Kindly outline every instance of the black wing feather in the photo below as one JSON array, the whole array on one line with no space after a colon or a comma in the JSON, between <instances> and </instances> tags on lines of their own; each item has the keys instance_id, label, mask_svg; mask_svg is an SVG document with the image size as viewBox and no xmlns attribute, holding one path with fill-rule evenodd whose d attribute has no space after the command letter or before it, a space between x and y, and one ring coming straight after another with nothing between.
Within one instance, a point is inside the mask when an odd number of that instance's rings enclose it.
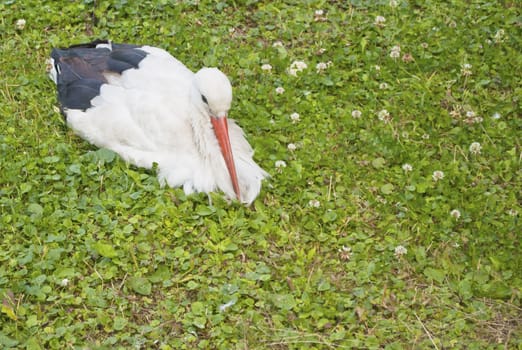
<instances>
[{"instance_id":1,"label":"black wing feather","mask_svg":"<svg viewBox=\"0 0 522 350\"><path fill-rule=\"evenodd\" d=\"M64 49L52 49L51 56L54 60L55 66L57 73L57 81L58 97L62 110L69 109L78 109L85 110L91 107L91 100L99 94L101 86L107 82L104 73L110 72L120 74L128 69L134 68L138 68L139 64L148 54L144 51L139 49L139 46L128 44L110 44L112 50L106 47L96 47L100 44L109 44L109 41L97 40L90 43L80 44L74 45Z\"/></svg>"},{"instance_id":2,"label":"black wing feather","mask_svg":"<svg viewBox=\"0 0 522 350\"><path fill-rule=\"evenodd\" d=\"M117 49L112 51L109 59L107 63L110 71L119 73L120 74L125 70L132 68L138 68L139 63L145 58L147 54L145 51L136 48L132 49L124 48L122 49Z\"/></svg>"},{"instance_id":3,"label":"black wing feather","mask_svg":"<svg viewBox=\"0 0 522 350\"><path fill-rule=\"evenodd\" d=\"M98 80L85 78L77 80L65 85L58 87L58 97L61 104L64 108L85 110L91 107L91 100L99 95L100 89L104 83Z\"/></svg>"}]
</instances>

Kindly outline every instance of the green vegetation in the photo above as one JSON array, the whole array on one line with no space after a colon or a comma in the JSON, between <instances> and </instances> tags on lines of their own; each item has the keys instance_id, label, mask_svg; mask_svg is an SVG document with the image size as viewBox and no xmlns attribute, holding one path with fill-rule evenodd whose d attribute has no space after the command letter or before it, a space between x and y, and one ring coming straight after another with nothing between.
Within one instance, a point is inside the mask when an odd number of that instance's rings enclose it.
<instances>
[{"instance_id":1,"label":"green vegetation","mask_svg":"<svg viewBox=\"0 0 522 350\"><path fill-rule=\"evenodd\" d=\"M522 349L521 148L522 10L517 1L255 1L92 0L72 1L0 0L0 116L0 348L5 349L414 349ZM127 165L110 151L96 149L69 131L57 109L55 87L44 73L51 48L90 41L96 38L164 47L194 70L202 66L217 66L232 78L235 96L231 117L238 120L256 151L257 162L273 175L251 208L225 201L220 194L213 194L211 207L205 194L185 196L180 189L160 188L154 172Z\"/></svg>"}]
</instances>

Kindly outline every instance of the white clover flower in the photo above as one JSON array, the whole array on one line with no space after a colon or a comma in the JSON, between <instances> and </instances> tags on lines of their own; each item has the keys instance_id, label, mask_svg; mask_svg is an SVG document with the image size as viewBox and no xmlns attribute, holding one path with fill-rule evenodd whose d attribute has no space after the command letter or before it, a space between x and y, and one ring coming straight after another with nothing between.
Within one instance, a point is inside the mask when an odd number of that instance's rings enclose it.
<instances>
[{"instance_id":1,"label":"white clover flower","mask_svg":"<svg viewBox=\"0 0 522 350\"><path fill-rule=\"evenodd\" d=\"M338 249L338 252L339 250L341 260L350 260L352 253L352 251L350 247L346 246L343 245L342 248Z\"/></svg>"},{"instance_id":2,"label":"white clover flower","mask_svg":"<svg viewBox=\"0 0 522 350\"><path fill-rule=\"evenodd\" d=\"M300 71L301 71L307 68L307 64L303 61L294 61L291 66L293 66Z\"/></svg>"},{"instance_id":3,"label":"white clover flower","mask_svg":"<svg viewBox=\"0 0 522 350\"><path fill-rule=\"evenodd\" d=\"M323 62L319 62L316 66L316 69L317 73L321 73L322 71L326 70L328 66L327 65L327 64Z\"/></svg>"},{"instance_id":4,"label":"white clover flower","mask_svg":"<svg viewBox=\"0 0 522 350\"><path fill-rule=\"evenodd\" d=\"M444 177L444 173L442 171L438 170L437 170L433 172L432 177L434 181L438 181L443 179Z\"/></svg>"},{"instance_id":5,"label":"white clover flower","mask_svg":"<svg viewBox=\"0 0 522 350\"><path fill-rule=\"evenodd\" d=\"M399 58L400 56L401 50L399 45L394 45L396 46L393 46L390 52L390 57L394 59Z\"/></svg>"},{"instance_id":6,"label":"white clover flower","mask_svg":"<svg viewBox=\"0 0 522 350\"><path fill-rule=\"evenodd\" d=\"M513 217L518 215L518 211L514 209L511 209L507 211L507 214Z\"/></svg>"},{"instance_id":7,"label":"white clover flower","mask_svg":"<svg viewBox=\"0 0 522 350\"><path fill-rule=\"evenodd\" d=\"M412 165L411 165L407 163L406 163L402 165L402 169L406 172L409 172L413 170L413 169Z\"/></svg>"},{"instance_id":8,"label":"white clover flower","mask_svg":"<svg viewBox=\"0 0 522 350\"><path fill-rule=\"evenodd\" d=\"M450 213L451 216L457 220L461 217L461 214L459 210L455 209L453 209Z\"/></svg>"},{"instance_id":9,"label":"white clover flower","mask_svg":"<svg viewBox=\"0 0 522 350\"><path fill-rule=\"evenodd\" d=\"M495 43L499 43L504 41L504 36L505 32L504 29L499 29L495 34L494 39Z\"/></svg>"},{"instance_id":10,"label":"white clover flower","mask_svg":"<svg viewBox=\"0 0 522 350\"><path fill-rule=\"evenodd\" d=\"M18 19L15 24L16 29L18 30L22 30L24 29L26 24L26 20L24 19Z\"/></svg>"},{"instance_id":11,"label":"white clover flower","mask_svg":"<svg viewBox=\"0 0 522 350\"><path fill-rule=\"evenodd\" d=\"M423 139L428 140L430 137L430 135L428 134L424 134L420 137Z\"/></svg>"},{"instance_id":12,"label":"white clover flower","mask_svg":"<svg viewBox=\"0 0 522 350\"><path fill-rule=\"evenodd\" d=\"M290 66L288 70L288 73L293 76L297 76L297 73L302 71L307 68L307 64L303 61L293 61Z\"/></svg>"},{"instance_id":13,"label":"white clover flower","mask_svg":"<svg viewBox=\"0 0 522 350\"><path fill-rule=\"evenodd\" d=\"M290 119L291 119L293 123L296 123L300 121L300 115L297 113L295 112L290 115Z\"/></svg>"},{"instance_id":14,"label":"white clover flower","mask_svg":"<svg viewBox=\"0 0 522 350\"><path fill-rule=\"evenodd\" d=\"M424 49L427 49L429 45L428 43L424 42L419 45Z\"/></svg>"},{"instance_id":15,"label":"white clover flower","mask_svg":"<svg viewBox=\"0 0 522 350\"><path fill-rule=\"evenodd\" d=\"M319 10L315 10L314 15L314 21L325 21L327 20L325 15L325 11L321 9L317 9Z\"/></svg>"},{"instance_id":16,"label":"white clover flower","mask_svg":"<svg viewBox=\"0 0 522 350\"><path fill-rule=\"evenodd\" d=\"M481 144L477 142L472 142L469 148L470 153L475 154L480 154L481 152Z\"/></svg>"},{"instance_id":17,"label":"white clover flower","mask_svg":"<svg viewBox=\"0 0 522 350\"><path fill-rule=\"evenodd\" d=\"M272 70L272 66L269 64L263 64L261 67L262 70L265 71L270 71Z\"/></svg>"},{"instance_id":18,"label":"white clover flower","mask_svg":"<svg viewBox=\"0 0 522 350\"><path fill-rule=\"evenodd\" d=\"M384 24L386 21L385 17L378 15L380 16L376 16L374 24L378 26L384 26Z\"/></svg>"},{"instance_id":19,"label":"white clover flower","mask_svg":"<svg viewBox=\"0 0 522 350\"><path fill-rule=\"evenodd\" d=\"M280 41L276 41L271 45L274 47L284 47L283 43Z\"/></svg>"},{"instance_id":20,"label":"white clover flower","mask_svg":"<svg viewBox=\"0 0 522 350\"><path fill-rule=\"evenodd\" d=\"M316 208L320 207L320 201L317 200L317 199L314 199L310 200L308 204L309 204L309 206Z\"/></svg>"},{"instance_id":21,"label":"white clover flower","mask_svg":"<svg viewBox=\"0 0 522 350\"><path fill-rule=\"evenodd\" d=\"M358 119L362 116L362 112L361 111L356 109L351 112L352 117L356 119Z\"/></svg>"},{"instance_id":22,"label":"white clover flower","mask_svg":"<svg viewBox=\"0 0 522 350\"><path fill-rule=\"evenodd\" d=\"M501 118L501 117L500 113L496 112L492 115L492 116L493 119L497 120Z\"/></svg>"},{"instance_id":23,"label":"white clover flower","mask_svg":"<svg viewBox=\"0 0 522 350\"><path fill-rule=\"evenodd\" d=\"M275 166L277 169L284 168L287 166L286 162L282 160L279 160L275 161Z\"/></svg>"},{"instance_id":24,"label":"white clover flower","mask_svg":"<svg viewBox=\"0 0 522 350\"><path fill-rule=\"evenodd\" d=\"M475 112L471 110L470 110L466 112L466 118L465 122L469 124L481 123L483 120L483 118L479 116L477 116Z\"/></svg>"},{"instance_id":25,"label":"white clover flower","mask_svg":"<svg viewBox=\"0 0 522 350\"><path fill-rule=\"evenodd\" d=\"M393 8L397 7L399 3L398 2L397 0L390 0L389 2L389 6Z\"/></svg>"},{"instance_id":26,"label":"white clover flower","mask_svg":"<svg viewBox=\"0 0 522 350\"><path fill-rule=\"evenodd\" d=\"M391 51L390 53L390 57L394 59L396 59L400 57L400 51Z\"/></svg>"},{"instance_id":27,"label":"white clover flower","mask_svg":"<svg viewBox=\"0 0 522 350\"><path fill-rule=\"evenodd\" d=\"M276 93L279 94L283 94L285 91L286 90L282 87L277 87L275 90Z\"/></svg>"},{"instance_id":28,"label":"white clover flower","mask_svg":"<svg viewBox=\"0 0 522 350\"><path fill-rule=\"evenodd\" d=\"M387 123L388 122L391 120L390 113L385 109L382 110L377 113L379 120L380 120Z\"/></svg>"},{"instance_id":29,"label":"white clover flower","mask_svg":"<svg viewBox=\"0 0 522 350\"><path fill-rule=\"evenodd\" d=\"M379 84L379 89L383 90L388 88L388 84L385 82Z\"/></svg>"},{"instance_id":30,"label":"white clover flower","mask_svg":"<svg viewBox=\"0 0 522 350\"><path fill-rule=\"evenodd\" d=\"M69 282L69 279L65 278L60 281L60 286L65 287L69 284L70 280Z\"/></svg>"},{"instance_id":31,"label":"white clover flower","mask_svg":"<svg viewBox=\"0 0 522 350\"><path fill-rule=\"evenodd\" d=\"M290 151L294 151L298 148L297 147L294 143L289 143L287 146L288 150Z\"/></svg>"},{"instance_id":32,"label":"white clover flower","mask_svg":"<svg viewBox=\"0 0 522 350\"><path fill-rule=\"evenodd\" d=\"M472 70L471 72L472 66L473 65L466 63L461 65L461 74L464 76L468 76L472 75Z\"/></svg>"},{"instance_id":33,"label":"white clover flower","mask_svg":"<svg viewBox=\"0 0 522 350\"><path fill-rule=\"evenodd\" d=\"M378 65L375 65L374 68L378 73L381 69L382 68Z\"/></svg>"},{"instance_id":34,"label":"white clover flower","mask_svg":"<svg viewBox=\"0 0 522 350\"><path fill-rule=\"evenodd\" d=\"M398 258L399 258L403 255L407 254L407 248L401 245L398 245L394 250L394 255Z\"/></svg>"}]
</instances>

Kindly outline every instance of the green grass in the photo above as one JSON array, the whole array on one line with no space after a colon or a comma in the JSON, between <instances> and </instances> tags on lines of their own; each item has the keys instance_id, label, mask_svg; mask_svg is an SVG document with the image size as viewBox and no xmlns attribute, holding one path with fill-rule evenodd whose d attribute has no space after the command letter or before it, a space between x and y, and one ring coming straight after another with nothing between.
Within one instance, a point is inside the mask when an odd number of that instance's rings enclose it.
<instances>
[{"instance_id":1,"label":"green grass","mask_svg":"<svg viewBox=\"0 0 522 350\"><path fill-rule=\"evenodd\" d=\"M521 148L522 8L516 1L399 1L395 8L387 1L166 1L72 1L0 0L0 97L0 348L7 349L351 349L522 349ZM232 80L235 96L231 116L239 121L256 151L256 159L272 176L251 208L225 202L220 194L212 195L213 207L204 194L187 196L179 189L160 188L154 173L130 166L110 152L96 149L69 131L57 109L55 88L44 72L50 48L89 41L95 38L110 38L116 42L145 43L166 48L194 70L204 65L219 66ZM293 76L287 72L293 61L305 61L307 68ZM332 62L318 74L316 64ZM24 28L16 28L18 18L27 20ZM375 24L377 15L386 18L384 25ZM433 180L435 171L443 171L443 179ZM261 70L262 64L271 64L271 71ZM291 120L292 113L299 113L299 121Z\"/></svg>"}]
</instances>

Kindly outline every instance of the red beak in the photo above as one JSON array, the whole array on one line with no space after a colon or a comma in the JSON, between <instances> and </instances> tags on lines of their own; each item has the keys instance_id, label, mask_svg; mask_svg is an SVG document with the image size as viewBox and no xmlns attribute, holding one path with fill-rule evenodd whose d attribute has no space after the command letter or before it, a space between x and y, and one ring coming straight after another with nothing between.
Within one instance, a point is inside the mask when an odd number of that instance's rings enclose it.
<instances>
[{"instance_id":1,"label":"red beak","mask_svg":"<svg viewBox=\"0 0 522 350\"><path fill-rule=\"evenodd\" d=\"M211 121L214 129L215 134L220 146L221 152L223 156L231 179L234 191L238 200L240 199L240 194L236 170L231 147L228 130L228 125L226 117L211 117Z\"/></svg>"}]
</instances>

